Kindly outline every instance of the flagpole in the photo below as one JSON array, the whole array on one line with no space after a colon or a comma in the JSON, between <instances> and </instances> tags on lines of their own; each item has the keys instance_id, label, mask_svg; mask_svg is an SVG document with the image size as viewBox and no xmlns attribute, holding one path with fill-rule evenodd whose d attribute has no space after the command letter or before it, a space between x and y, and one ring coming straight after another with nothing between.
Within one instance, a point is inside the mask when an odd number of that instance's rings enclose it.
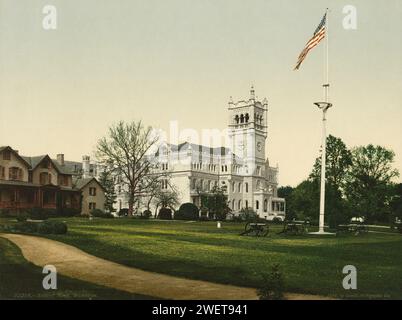
<instances>
[{"instance_id":1,"label":"flagpole","mask_svg":"<svg viewBox=\"0 0 402 320\"><path fill-rule=\"evenodd\" d=\"M324 91L324 102L317 102L313 104L317 105L323 111L322 124L322 141L321 164L321 170L320 193L320 200L319 223L319 231L311 234L323 235L328 234L333 234L325 232L324 226L325 222L325 194L326 172L326 112L332 105L329 101L329 35L329 11L327 7L326 12L326 44L324 50L324 85L323 83Z\"/></svg>"}]
</instances>

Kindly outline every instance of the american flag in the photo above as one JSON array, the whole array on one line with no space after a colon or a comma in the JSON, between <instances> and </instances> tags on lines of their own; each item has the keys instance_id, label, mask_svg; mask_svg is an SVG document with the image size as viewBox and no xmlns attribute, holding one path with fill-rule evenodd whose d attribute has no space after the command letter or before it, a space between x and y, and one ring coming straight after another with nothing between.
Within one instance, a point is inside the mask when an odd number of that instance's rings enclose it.
<instances>
[{"instance_id":1,"label":"american flag","mask_svg":"<svg viewBox=\"0 0 402 320\"><path fill-rule=\"evenodd\" d=\"M326 12L314 33L313 37L308 41L300 55L299 55L297 63L294 69L295 70L299 70L300 66L306 57L309 51L319 44L320 41L325 38L326 28L326 14L327 16Z\"/></svg>"}]
</instances>

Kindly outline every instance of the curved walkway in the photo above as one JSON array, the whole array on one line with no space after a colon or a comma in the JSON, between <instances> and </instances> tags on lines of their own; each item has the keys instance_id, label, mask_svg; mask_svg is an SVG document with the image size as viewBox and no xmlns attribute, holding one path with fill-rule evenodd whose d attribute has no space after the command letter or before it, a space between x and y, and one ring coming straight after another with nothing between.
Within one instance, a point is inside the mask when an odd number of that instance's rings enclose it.
<instances>
[{"instance_id":1,"label":"curved walkway","mask_svg":"<svg viewBox=\"0 0 402 320\"><path fill-rule=\"evenodd\" d=\"M90 255L75 247L49 239L33 236L14 234L0 234L0 235L16 244L21 250L24 257L37 266L54 265L59 273L70 277L132 293L146 295L164 299L203 300L248 300L259 299L255 289L213 283L204 281L192 280L151 272L125 266ZM328 299L327 297L299 294L287 294L286 299L301 299L305 300Z\"/></svg>"}]
</instances>

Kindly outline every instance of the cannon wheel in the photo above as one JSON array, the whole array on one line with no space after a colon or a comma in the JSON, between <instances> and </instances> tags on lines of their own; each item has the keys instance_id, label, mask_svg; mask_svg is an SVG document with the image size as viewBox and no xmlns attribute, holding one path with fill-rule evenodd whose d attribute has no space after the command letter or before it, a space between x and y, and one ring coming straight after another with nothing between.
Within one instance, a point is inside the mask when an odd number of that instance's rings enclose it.
<instances>
[{"instance_id":1,"label":"cannon wheel","mask_svg":"<svg viewBox=\"0 0 402 320\"><path fill-rule=\"evenodd\" d=\"M262 226L261 229L262 230L259 230L258 236L266 237L268 235L269 231L269 225L264 225L266 226Z\"/></svg>"}]
</instances>

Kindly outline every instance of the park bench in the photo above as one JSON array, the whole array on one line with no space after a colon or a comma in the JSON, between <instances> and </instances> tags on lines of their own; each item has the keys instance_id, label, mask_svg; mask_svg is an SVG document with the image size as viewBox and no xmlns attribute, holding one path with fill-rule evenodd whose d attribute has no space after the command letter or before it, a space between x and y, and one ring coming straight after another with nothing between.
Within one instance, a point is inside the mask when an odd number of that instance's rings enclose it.
<instances>
[{"instance_id":1,"label":"park bench","mask_svg":"<svg viewBox=\"0 0 402 320\"><path fill-rule=\"evenodd\" d=\"M261 237L265 237L268 235L269 231L269 225L265 223L261 223L249 222L245 225L245 229L244 232L241 233L241 235L247 235Z\"/></svg>"},{"instance_id":2,"label":"park bench","mask_svg":"<svg viewBox=\"0 0 402 320\"><path fill-rule=\"evenodd\" d=\"M285 221L283 230L277 234L283 234L300 235L304 234L308 232L308 228L311 222L307 221L299 221L294 220L290 221Z\"/></svg>"},{"instance_id":3,"label":"park bench","mask_svg":"<svg viewBox=\"0 0 402 320\"><path fill-rule=\"evenodd\" d=\"M351 223L349 224L342 224L338 225L337 230L337 234L346 233L351 233L357 235L361 234L366 233L369 231L367 225L360 223Z\"/></svg>"}]
</instances>

